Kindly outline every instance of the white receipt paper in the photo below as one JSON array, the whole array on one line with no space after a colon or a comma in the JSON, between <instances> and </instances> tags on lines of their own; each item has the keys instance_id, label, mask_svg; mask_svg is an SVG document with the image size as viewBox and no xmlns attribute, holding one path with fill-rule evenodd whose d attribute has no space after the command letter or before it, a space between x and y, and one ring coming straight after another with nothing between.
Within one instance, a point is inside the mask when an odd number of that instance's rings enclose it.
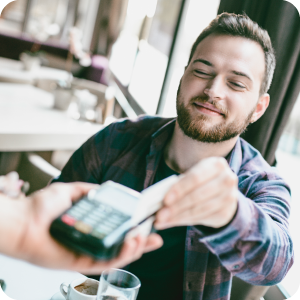
<instances>
[{"instance_id":1,"label":"white receipt paper","mask_svg":"<svg viewBox=\"0 0 300 300\"><path fill-rule=\"evenodd\" d=\"M163 200L165 195L169 190L173 184L174 184L179 180L179 176L173 175L153 185L142 191L137 204L136 208L132 217L132 223L137 226L127 234L127 238L135 236L139 234L145 236L149 235L150 231L151 231L152 225L155 219L155 216L151 216L160 209L163 205ZM139 225L138 224L147 218L147 220Z\"/></svg>"}]
</instances>

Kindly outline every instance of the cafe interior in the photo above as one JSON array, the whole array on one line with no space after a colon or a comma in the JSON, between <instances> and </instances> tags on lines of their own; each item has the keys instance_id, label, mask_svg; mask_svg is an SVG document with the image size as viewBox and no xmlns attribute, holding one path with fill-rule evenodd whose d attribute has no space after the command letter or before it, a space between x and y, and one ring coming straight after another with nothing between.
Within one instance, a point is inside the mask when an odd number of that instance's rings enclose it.
<instances>
[{"instance_id":1,"label":"cafe interior","mask_svg":"<svg viewBox=\"0 0 300 300\"><path fill-rule=\"evenodd\" d=\"M299 234L300 220L297 214L300 210L300 188L299 183L300 153L300 17L295 5L283 0L84 0L16 0L8 4L1 13L0 24L0 176L17 171L21 179L29 183L29 194L46 187L51 179L58 176L74 151L90 137L106 126L121 118L134 118L143 114L175 117L177 87L187 62L191 46L199 34L217 14L224 12L245 13L269 32L276 52L277 65L270 90L271 102L266 114L257 122L251 125L242 137L259 150L268 163L277 167L281 175L290 185L292 193L292 204L290 220L290 231L293 239L296 261L282 283L271 287L252 286L237 279L233 283L231 299L245 300L256 299L274 300L287 299L296 293L300 284L300 264L298 256L300 252L300 238ZM46 270L0 255L0 278L7 278L7 295L13 299L50 299L62 281L79 277L73 272ZM48 283L44 295L26 297L26 279L29 275L37 282L42 279Z\"/></svg>"}]
</instances>

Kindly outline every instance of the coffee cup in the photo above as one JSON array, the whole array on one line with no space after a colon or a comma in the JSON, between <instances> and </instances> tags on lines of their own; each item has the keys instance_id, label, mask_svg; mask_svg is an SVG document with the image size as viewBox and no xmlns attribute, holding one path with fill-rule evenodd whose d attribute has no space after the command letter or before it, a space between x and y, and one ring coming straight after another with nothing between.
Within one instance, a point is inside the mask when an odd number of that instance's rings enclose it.
<instances>
[{"instance_id":1,"label":"coffee cup","mask_svg":"<svg viewBox=\"0 0 300 300\"><path fill-rule=\"evenodd\" d=\"M70 284L66 283L65 282L61 284L60 289L61 294L67 299L65 300L96 300L97 295L97 291L99 283L99 281L93 279L82 278L73 280ZM79 286L85 285L87 281L89 286L94 290L95 290L95 294L91 295L80 292Z\"/></svg>"}]
</instances>

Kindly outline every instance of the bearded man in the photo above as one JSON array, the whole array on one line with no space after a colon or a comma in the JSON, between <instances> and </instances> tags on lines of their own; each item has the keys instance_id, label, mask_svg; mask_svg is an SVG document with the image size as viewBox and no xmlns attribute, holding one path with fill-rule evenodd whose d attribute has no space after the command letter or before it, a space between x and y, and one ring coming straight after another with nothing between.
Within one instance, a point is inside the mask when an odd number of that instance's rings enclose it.
<instances>
[{"instance_id":1,"label":"bearded man","mask_svg":"<svg viewBox=\"0 0 300 300\"><path fill-rule=\"evenodd\" d=\"M293 263L293 249L288 227L290 189L273 168L268 165L259 152L239 137L249 124L259 119L267 108L270 100L267 92L270 86L275 66L275 56L268 33L246 16L224 13L215 18L195 41L177 93L177 119L165 119L160 117L142 116L135 120L121 120L107 127L88 140L71 158L56 181L83 181L98 183L112 180L139 191L173 174L184 174L178 182L171 187L164 199L164 207L157 213L155 225L165 244L158 250L143 255L139 260L127 266L128 270L138 276L143 283L137 300L174 300L178 299L193 300L224 300L230 297L232 276L236 276L249 283L259 285L274 285L281 281Z\"/></svg>"}]
</instances>

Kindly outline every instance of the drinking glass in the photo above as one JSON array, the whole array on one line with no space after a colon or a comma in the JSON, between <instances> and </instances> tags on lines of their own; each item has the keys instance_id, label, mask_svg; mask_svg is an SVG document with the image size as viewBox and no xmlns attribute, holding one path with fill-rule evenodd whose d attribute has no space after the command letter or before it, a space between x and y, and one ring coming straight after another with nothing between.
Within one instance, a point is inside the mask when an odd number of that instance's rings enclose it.
<instances>
[{"instance_id":1,"label":"drinking glass","mask_svg":"<svg viewBox=\"0 0 300 300\"><path fill-rule=\"evenodd\" d=\"M136 300L140 286L141 286L140 280L134 275L124 270L118 269L110 269L104 271L101 276L97 296L97 300Z\"/></svg>"}]
</instances>

